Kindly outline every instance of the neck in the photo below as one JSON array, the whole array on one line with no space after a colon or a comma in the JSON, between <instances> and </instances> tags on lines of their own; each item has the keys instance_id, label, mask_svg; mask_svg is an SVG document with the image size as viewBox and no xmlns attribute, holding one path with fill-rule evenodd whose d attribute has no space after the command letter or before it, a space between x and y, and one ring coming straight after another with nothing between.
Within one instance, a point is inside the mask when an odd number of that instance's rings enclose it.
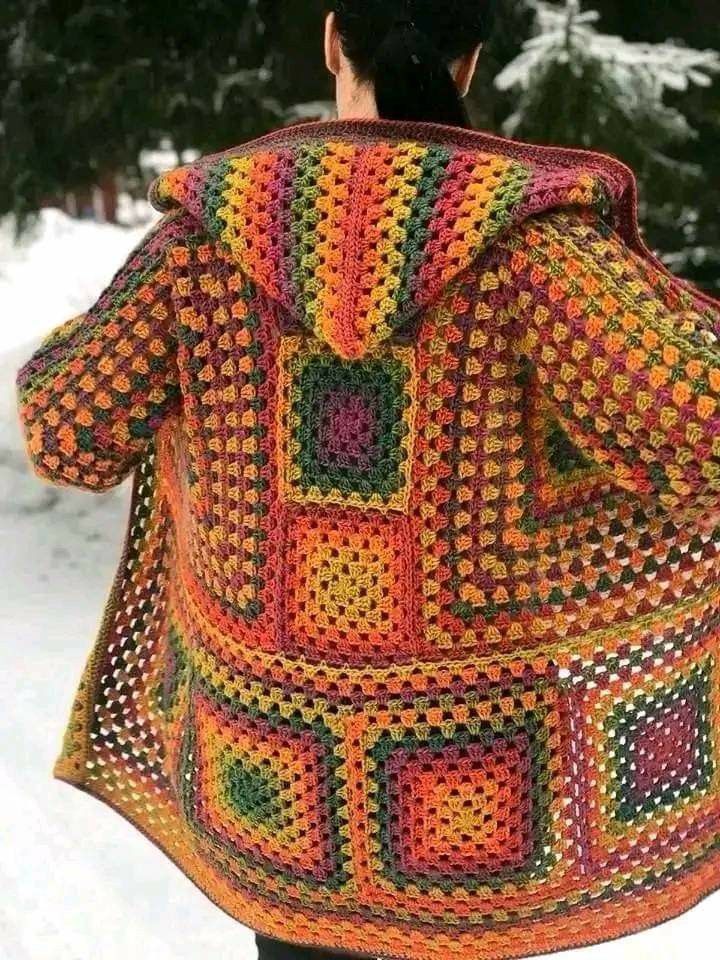
<instances>
[{"instance_id":1,"label":"neck","mask_svg":"<svg viewBox=\"0 0 720 960\"><path fill-rule=\"evenodd\" d=\"M348 97L337 97L337 113L338 119L378 119L378 114L373 87L369 84L357 84Z\"/></svg>"}]
</instances>

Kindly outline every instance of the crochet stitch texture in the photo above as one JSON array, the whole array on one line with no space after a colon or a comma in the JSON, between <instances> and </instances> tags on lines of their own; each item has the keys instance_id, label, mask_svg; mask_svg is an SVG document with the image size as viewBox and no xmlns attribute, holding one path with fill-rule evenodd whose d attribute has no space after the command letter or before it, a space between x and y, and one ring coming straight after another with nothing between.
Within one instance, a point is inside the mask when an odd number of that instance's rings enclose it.
<instances>
[{"instance_id":1,"label":"crochet stitch texture","mask_svg":"<svg viewBox=\"0 0 720 960\"><path fill-rule=\"evenodd\" d=\"M55 775L105 801L157 843L216 904L254 929L285 940L405 960L519 957L617 937L677 915L720 886L720 306L663 269L638 237L634 177L622 164L600 154L537 147L435 125L356 120L298 125L162 176L151 193L164 215L89 312L52 332L17 377L29 457L42 477L98 491L135 476L126 543L100 631L78 690Z\"/></svg>"}]
</instances>

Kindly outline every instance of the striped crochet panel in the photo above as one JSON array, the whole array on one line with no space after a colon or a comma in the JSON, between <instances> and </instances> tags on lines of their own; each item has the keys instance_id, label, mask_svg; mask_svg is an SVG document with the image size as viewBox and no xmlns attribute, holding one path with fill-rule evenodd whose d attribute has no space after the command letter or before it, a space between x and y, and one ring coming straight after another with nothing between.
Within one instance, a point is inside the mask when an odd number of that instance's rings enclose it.
<instances>
[{"instance_id":1,"label":"striped crochet panel","mask_svg":"<svg viewBox=\"0 0 720 960\"><path fill-rule=\"evenodd\" d=\"M252 279L299 318L340 357L355 358L376 347L402 325L408 316L437 297L450 280L470 264L508 226L534 211L560 203L605 207L612 187L595 172L581 167L552 171L498 154L407 140L370 145L324 140L221 158L212 163L181 168L161 177L150 195L160 210L178 204L189 210L232 250L233 256Z\"/></svg>"}]
</instances>

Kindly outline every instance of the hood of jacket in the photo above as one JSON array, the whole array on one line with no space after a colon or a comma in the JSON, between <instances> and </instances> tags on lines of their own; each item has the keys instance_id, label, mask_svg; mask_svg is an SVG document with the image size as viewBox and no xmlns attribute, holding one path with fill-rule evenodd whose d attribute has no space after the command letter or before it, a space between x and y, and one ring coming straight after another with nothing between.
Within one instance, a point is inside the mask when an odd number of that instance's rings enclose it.
<instances>
[{"instance_id":1,"label":"hood of jacket","mask_svg":"<svg viewBox=\"0 0 720 960\"><path fill-rule=\"evenodd\" d=\"M505 231L528 216L562 206L593 207L629 241L638 243L635 179L631 170L613 157L588 151L530 145L479 132L428 123L375 120L333 120L292 125L217 155L209 156L160 176L151 187L150 200L161 211L184 207L211 237L228 245L240 269L344 359L359 358L393 334L433 300Z\"/></svg>"}]
</instances>

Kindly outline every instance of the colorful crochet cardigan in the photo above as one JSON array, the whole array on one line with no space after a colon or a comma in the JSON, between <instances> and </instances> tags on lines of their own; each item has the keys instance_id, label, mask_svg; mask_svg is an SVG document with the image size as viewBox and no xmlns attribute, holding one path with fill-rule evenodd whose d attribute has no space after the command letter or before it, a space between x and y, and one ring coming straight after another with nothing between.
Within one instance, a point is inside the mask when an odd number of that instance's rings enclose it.
<instances>
[{"instance_id":1,"label":"colorful crochet cardigan","mask_svg":"<svg viewBox=\"0 0 720 960\"><path fill-rule=\"evenodd\" d=\"M291 941L404 960L510 958L595 942L642 929L686 910L720 884L720 305L663 270L637 234L634 176L622 163L595 153L535 147L431 124L357 120L297 125L162 176L151 194L164 215L89 312L52 332L17 376L21 416L34 468L50 481L101 491L135 474L127 539L98 637L80 684L54 774L110 804L153 840L221 908L258 931Z\"/></svg>"}]
</instances>

